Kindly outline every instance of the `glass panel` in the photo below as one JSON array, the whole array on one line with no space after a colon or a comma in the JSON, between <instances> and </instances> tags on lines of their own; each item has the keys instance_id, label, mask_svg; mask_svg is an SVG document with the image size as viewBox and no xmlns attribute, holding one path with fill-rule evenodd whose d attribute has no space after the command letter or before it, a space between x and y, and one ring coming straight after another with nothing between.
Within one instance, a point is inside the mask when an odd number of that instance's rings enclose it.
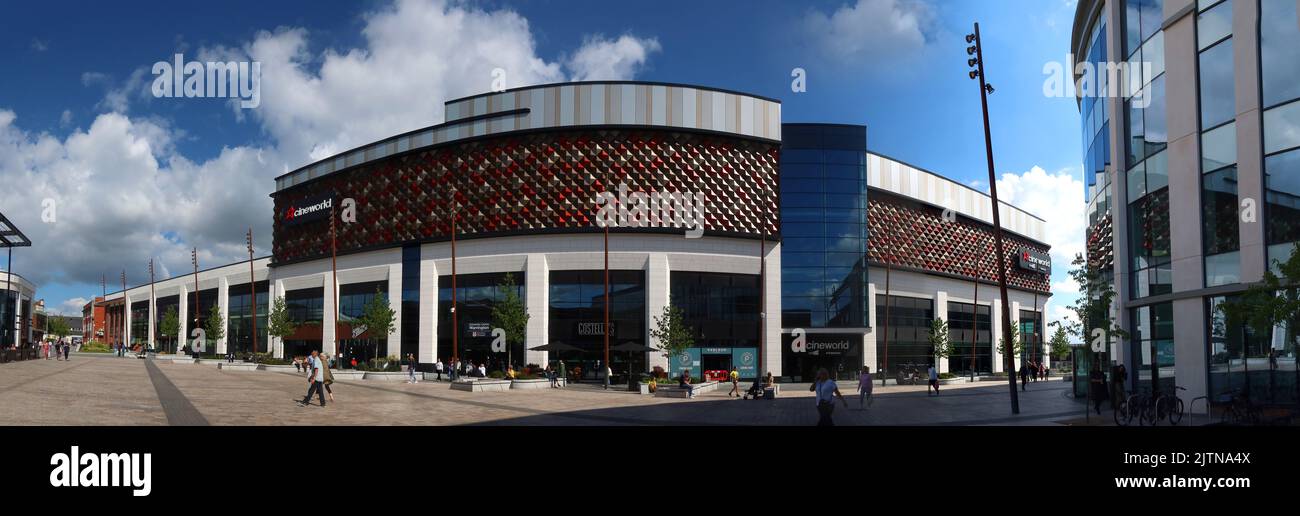
<instances>
[{"instance_id":1,"label":"glass panel","mask_svg":"<svg viewBox=\"0 0 1300 516\"><path fill-rule=\"evenodd\" d=\"M1197 34L1198 50L1203 50L1218 41L1232 34L1232 0L1228 0L1202 13L1197 16Z\"/></svg>"},{"instance_id":2,"label":"glass panel","mask_svg":"<svg viewBox=\"0 0 1300 516\"><path fill-rule=\"evenodd\" d=\"M1296 2L1265 0L1260 3L1261 72L1263 97L1262 104L1266 108L1292 99L1300 98L1300 59L1297 58L1296 49L1300 49L1300 19L1298 15Z\"/></svg>"},{"instance_id":3,"label":"glass panel","mask_svg":"<svg viewBox=\"0 0 1300 516\"><path fill-rule=\"evenodd\" d=\"M1300 149L1266 157L1264 163L1267 205L1266 222L1266 237L1268 245L1283 244L1300 240Z\"/></svg>"},{"instance_id":4,"label":"glass panel","mask_svg":"<svg viewBox=\"0 0 1300 516\"><path fill-rule=\"evenodd\" d=\"M1202 184L1203 228L1203 238L1204 250L1207 255L1223 253L1239 249L1238 201L1236 166L1204 174Z\"/></svg>"},{"instance_id":5,"label":"glass panel","mask_svg":"<svg viewBox=\"0 0 1300 516\"><path fill-rule=\"evenodd\" d=\"M1146 187L1148 192L1153 192L1165 187L1168 185L1168 152L1161 152L1150 157L1145 161L1146 167Z\"/></svg>"},{"instance_id":6,"label":"glass panel","mask_svg":"<svg viewBox=\"0 0 1300 516\"><path fill-rule=\"evenodd\" d=\"M1149 105L1142 111L1145 129L1144 137L1146 142L1146 152L1148 156L1165 148L1168 140L1166 125L1165 75L1161 75L1152 82L1145 91L1150 97Z\"/></svg>"},{"instance_id":7,"label":"glass panel","mask_svg":"<svg viewBox=\"0 0 1300 516\"><path fill-rule=\"evenodd\" d=\"M1127 173L1127 187L1128 201L1131 203L1146 195L1145 162L1130 169Z\"/></svg>"},{"instance_id":8,"label":"glass panel","mask_svg":"<svg viewBox=\"0 0 1300 516\"><path fill-rule=\"evenodd\" d=\"M1233 122L1203 134L1201 141L1202 163L1202 172L1209 172L1236 163L1236 130Z\"/></svg>"},{"instance_id":9,"label":"glass panel","mask_svg":"<svg viewBox=\"0 0 1300 516\"><path fill-rule=\"evenodd\" d=\"M1225 254L1209 255L1205 257L1205 287L1240 283L1240 252L1230 252Z\"/></svg>"},{"instance_id":10,"label":"glass panel","mask_svg":"<svg viewBox=\"0 0 1300 516\"><path fill-rule=\"evenodd\" d=\"M1201 128L1210 128L1233 119L1235 106L1233 68L1233 40L1229 39L1201 53L1199 57L1201 120Z\"/></svg>"},{"instance_id":11,"label":"glass panel","mask_svg":"<svg viewBox=\"0 0 1300 516\"><path fill-rule=\"evenodd\" d=\"M1164 73L1165 69L1164 46L1164 39L1163 32L1159 32L1143 45L1141 55L1144 60L1151 63L1148 72L1148 67L1143 66L1143 84L1148 83L1156 77Z\"/></svg>"},{"instance_id":12,"label":"glass panel","mask_svg":"<svg viewBox=\"0 0 1300 516\"><path fill-rule=\"evenodd\" d=\"M1264 153L1268 154L1300 146L1300 100L1264 111Z\"/></svg>"}]
</instances>

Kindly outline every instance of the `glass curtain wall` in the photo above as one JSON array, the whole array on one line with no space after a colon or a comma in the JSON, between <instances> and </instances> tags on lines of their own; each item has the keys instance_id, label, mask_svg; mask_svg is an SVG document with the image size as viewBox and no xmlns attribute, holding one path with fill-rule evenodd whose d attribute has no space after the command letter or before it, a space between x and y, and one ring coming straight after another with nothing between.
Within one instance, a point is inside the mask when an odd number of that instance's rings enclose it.
<instances>
[{"instance_id":1,"label":"glass curtain wall","mask_svg":"<svg viewBox=\"0 0 1300 516\"><path fill-rule=\"evenodd\" d=\"M485 365L488 371L504 369L508 357L516 367L525 365L525 350L523 345L517 345L508 353L494 353L491 348L492 308L506 296L506 289L502 288L507 273L457 274L456 292L457 321L460 333L457 344L457 355L462 362ZM438 356L446 362L451 358L453 353L452 294L452 279L450 275L439 277L439 297ZM515 283L515 293L523 303L527 299L525 287L526 275L523 271L510 273Z\"/></svg>"},{"instance_id":2,"label":"glass curtain wall","mask_svg":"<svg viewBox=\"0 0 1300 516\"><path fill-rule=\"evenodd\" d=\"M253 353L252 333L253 327L253 294L250 290L250 283L228 286L228 320L226 329L227 349L235 353ZM261 281L251 285L256 291L257 333L257 352L262 353L269 351L269 342L267 330L268 302L268 281Z\"/></svg>"},{"instance_id":3,"label":"glass curtain wall","mask_svg":"<svg viewBox=\"0 0 1300 516\"><path fill-rule=\"evenodd\" d=\"M973 370L977 374L992 374L991 313L989 306L949 301L947 309L947 320L949 327L949 336L953 351L949 358L949 371L960 376L970 375Z\"/></svg>"},{"instance_id":4,"label":"glass curtain wall","mask_svg":"<svg viewBox=\"0 0 1300 516\"><path fill-rule=\"evenodd\" d=\"M1266 191L1266 237L1269 265L1278 273L1274 260L1285 261L1291 254L1294 242L1300 241L1300 58L1296 58L1300 45L1300 14L1294 1L1260 0L1259 30L1264 152L1264 168Z\"/></svg>"}]
</instances>

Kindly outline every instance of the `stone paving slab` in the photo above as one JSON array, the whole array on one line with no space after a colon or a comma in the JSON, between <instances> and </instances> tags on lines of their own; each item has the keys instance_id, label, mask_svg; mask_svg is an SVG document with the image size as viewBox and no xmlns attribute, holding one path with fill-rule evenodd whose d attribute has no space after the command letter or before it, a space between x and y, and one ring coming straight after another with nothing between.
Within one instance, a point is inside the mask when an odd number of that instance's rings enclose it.
<instances>
[{"instance_id":1,"label":"stone paving slab","mask_svg":"<svg viewBox=\"0 0 1300 516\"><path fill-rule=\"evenodd\" d=\"M336 381L333 388L337 401L323 408L315 404L301 408L297 403L309 388L305 376L294 372L236 371L115 357L74 356L72 362L29 361L0 365L0 425L152 425L181 424L242 425L670 425L701 426L728 425L813 425L818 419L808 384L787 384L777 400L744 400L726 395L729 389L719 389L692 400L646 396L620 389L604 390L598 386L572 385L566 388L472 393L452 390L447 382L426 381L415 384L358 380ZM835 420L838 425L1047 425L1081 416L1081 405L1067 397L1068 382L1031 382L1029 391L1020 393L1022 415L1011 417L1006 384L945 385L940 396L927 396L925 386L875 386L876 400L869 410L858 410L854 382L840 382L851 408L836 405ZM151 381L149 368L163 377Z\"/></svg>"}]
</instances>

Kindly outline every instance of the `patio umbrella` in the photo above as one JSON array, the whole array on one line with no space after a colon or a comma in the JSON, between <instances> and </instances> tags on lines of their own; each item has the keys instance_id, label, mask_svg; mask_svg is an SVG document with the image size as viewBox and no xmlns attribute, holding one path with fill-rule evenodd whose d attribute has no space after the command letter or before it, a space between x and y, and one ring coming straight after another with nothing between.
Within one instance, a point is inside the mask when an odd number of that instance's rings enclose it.
<instances>
[{"instance_id":1,"label":"patio umbrella","mask_svg":"<svg viewBox=\"0 0 1300 516\"><path fill-rule=\"evenodd\" d=\"M553 342L547 344L528 349L530 350L537 351L543 351L561 353L568 351L576 351L582 349L578 347L560 342ZM567 377L567 371L560 371L559 373Z\"/></svg>"},{"instance_id":2,"label":"patio umbrella","mask_svg":"<svg viewBox=\"0 0 1300 516\"><path fill-rule=\"evenodd\" d=\"M630 341L611 347L611 351L624 351L629 353L629 359L628 363L629 367L628 373L629 377L629 390L633 386L631 366L633 353L646 353L656 351L655 349L636 342Z\"/></svg>"}]
</instances>

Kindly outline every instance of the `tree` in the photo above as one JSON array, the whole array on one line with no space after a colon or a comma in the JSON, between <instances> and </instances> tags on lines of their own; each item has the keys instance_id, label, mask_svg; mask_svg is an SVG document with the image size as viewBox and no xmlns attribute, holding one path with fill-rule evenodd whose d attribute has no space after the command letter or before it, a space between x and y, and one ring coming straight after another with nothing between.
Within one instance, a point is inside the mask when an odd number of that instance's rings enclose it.
<instances>
[{"instance_id":1,"label":"tree","mask_svg":"<svg viewBox=\"0 0 1300 516\"><path fill-rule=\"evenodd\" d=\"M1019 329L1016 325L1011 325L1009 334L1003 336L1002 340L997 347L998 352L1004 356L1008 355L1008 348L1010 348L1010 355L1014 357L1019 355L1023 351L1024 345Z\"/></svg>"},{"instance_id":2,"label":"tree","mask_svg":"<svg viewBox=\"0 0 1300 516\"><path fill-rule=\"evenodd\" d=\"M1104 281L1100 270L1095 264L1089 264L1081 254L1077 254L1071 264L1075 267L1069 271L1069 275L1079 286L1080 296L1068 308L1076 317L1062 325L1059 321L1052 323L1060 327L1064 327L1067 333L1082 342L1094 344L1090 348L1097 354L1096 349L1097 339L1102 339L1101 343L1110 343L1113 338L1128 338L1128 333L1118 326L1111 314L1111 310L1115 292L1110 282Z\"/></svg>"},{"instance_id":3,"label":"tree","mask_svg":"<svg viewBox=\"0 0 1300 516\"><path fill-rule=\"evenodd\" d=\"M1244 331L1248 328L1261 338L1267 338L1275 328L1285 331L1285 342L1295 349L1295 325L1300 315L1300 241L1293 246L1291 254L1285 262L1275 259L1273 264L1281 273L1281 277L1269 270L1264 272L1262 281L1250 285L1247 290L1235 298L1227 299L1215 308L1223 317L1223 321L1215 321L1215 333L1225 336L1225 346L1230 354L1241 351L1244 367L1248 369L1248 352L1244 349L1239 349L1228 336L1228 331L1243 330L1240 342L1244 347L1246 338ZM1250 376L1247 370L1244 384L1248 394L1250 389ZM1296 362L1296 382L1300 382L1300 361ZM1300 383L1296 384L1297 396L1300 396Z\"/></svg>"},{"instance_id":4,"label":"tree","mask_svg":"<svg viewBox=\"0 0 1300 516\"><path fill-rule=\"evenodd\" d=\"M69 325L63 317L58 315L47 318L47 333L52 334L57 337L60 341L68 335L69 335L71 331Z\"/></svg>"},{"instance_id":5,"label":"tree","mask_svg":"<svg viewBox=\"0 0 1300 516\"><path fill-rule=\"evenodd\" d=\"M1049 343L1050 350L1053 360L1064 360L1064 357L1068 355L1070 351L1070 347L1069 338L1066 329L1062 326L1058 325Z\"/></svg>"},{"instance_id":6,"label":"tree","mask_svg":"<svg viewBox=\"0 0 1300 516\"><path fill-rule=\"evenodd\" d=\"M293 320L288 313L284 296L274 298L272 308L268 316L268 335L278 339L282 339L293 334L297 328Z\"/></svg>"},{"instance_id":7,"label":"tree","mask_svg":"<svg viewBox=\"0 0 1300 516\"><path fill-rule=\"evenodd\" d=\"M935 318L932 322L929 331L929 341L935 361L935 367L938 368L938 360L948 358L953 352L952 346L949 341L949 331L947 322L940 318Z\"/></svg>"},{"instance_id":8,"label":"tree","mask_svg":"<svg viewBox=\"0 0 1300 516\"><path fill-rule=\"evenodd\" d=\"M658 349L664 357L670 360L686 352L690 347L694 346L694 329L686 324L684 314L681 309L670 304L663 307L662 315L654 317L655 327L650 329L651 336L655 341Z\"/></svg>"},{"instance_id":9,"label":"tree","mask_svg":"<svg viewBox=\"0 0 1300 516\"><path fill-rule=\"evenodd\" d=\"M180 330L179 318L176 305L172 305L166 310L158 324L158 334L164 337L176 337Z\"/></svg>"},{"instance_id":10,"label":"tree","mask_svg":"<svg viewBox=\"0 0 1300 516\"><path fill-rule=\"evenodd\" d=\"M504 292L504 298L495 303L491 311L492 327L504 329L507 347L507 363L513 365L512 352L516 345L522 345L526 340L527 324L530 317L517 292L517 286L512 274L507 273L501 283L497 285L497 289Z\"/></svg>"},{"instance_id":11,"label":"tree","mask_svg":"<svg viewBox=\"0 0 1300 516\"><path fill-rule=\"evenodd\" d=\"M376 287L375 296L366 304L360 317L355 320L355 325L363 327L375 344L375 357L378 358L378 350L379 340L394 332L395 311L391 308L386 295Z\"/></svg>"},{"instance_id":12,"label":"tree","mask_svg":"<svg viewBox=\"0 0 1300 516\"><path fill-rule=\"evenodd\" d=\"M214 305L210 307L207 319L206 319L204 328L205 334L205 346L207 339L211 339L214 343L219 340L225 338L225 322L220 311L219 307Z\"/></svg>"}]
</instances>

